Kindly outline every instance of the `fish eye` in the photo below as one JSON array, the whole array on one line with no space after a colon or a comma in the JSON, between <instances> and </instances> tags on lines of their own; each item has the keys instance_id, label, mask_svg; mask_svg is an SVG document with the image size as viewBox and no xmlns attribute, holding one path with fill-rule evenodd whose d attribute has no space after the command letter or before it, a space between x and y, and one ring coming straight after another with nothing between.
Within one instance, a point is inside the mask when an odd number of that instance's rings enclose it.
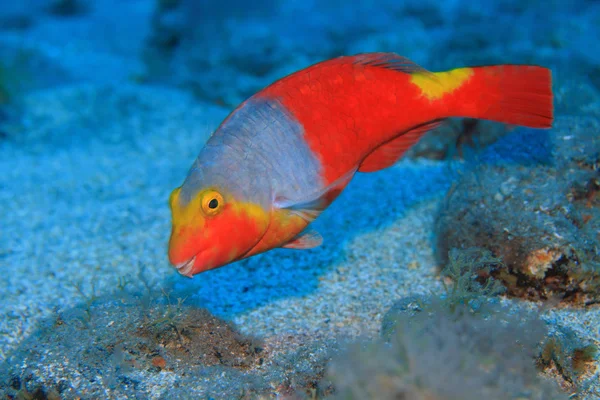
<instances>
[{"instance_id":1,"label":"fish eye","mask_svg":"<svg viewBox=\"0 0 600 400\"><path fill-rule=\"evenodd\" d=\"M203 212L208 215L214 215L218 213L222 207L223 203L223 198L221 194L215 191L211 190L204 194L202 198L202 202L201 204Z\"/></svg>"}]
</instances>

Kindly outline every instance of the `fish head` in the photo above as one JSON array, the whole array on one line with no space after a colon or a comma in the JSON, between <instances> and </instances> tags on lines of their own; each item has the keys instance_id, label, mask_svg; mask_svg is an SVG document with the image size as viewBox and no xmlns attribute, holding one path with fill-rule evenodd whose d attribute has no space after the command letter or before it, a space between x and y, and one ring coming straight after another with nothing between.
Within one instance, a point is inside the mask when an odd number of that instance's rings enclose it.
<instances>
[{"instance_id":1,"label":"fish head","mask_svg":"<svg viewBox=\"0 0 600 400\"><path fill-rule=\"evenodd\" d=\"M176 267L181 274L189 277L208 270L214 269L244 258L260 241L267 231L270 223L272 206L270 180L269 176L264 171L256 169L256 163L242 152L233 152L234 146L215 145L214 140L201 151L182 185L173 191L169 200L172 217L172 228L170 237L168 254L170 262Z\"/></svg>"},{"instance_id":2,"label":"fish head","mask_svg":"<svg viewBox=\"0 0 600 400\"><path fill-rule=\"evenodd\" d=\"M172 228L170 237L168 254L170 262L175 266L182 275L190 277L202 272L220 267L243 258L260 240L268 228L270 215L261 205L236 198L233 194L222 189L214 187L205 188L199 191L187 201L182 199L182 187L178 187L172 193L169 200L172 216Z\"/></svg>"}]
</instances>

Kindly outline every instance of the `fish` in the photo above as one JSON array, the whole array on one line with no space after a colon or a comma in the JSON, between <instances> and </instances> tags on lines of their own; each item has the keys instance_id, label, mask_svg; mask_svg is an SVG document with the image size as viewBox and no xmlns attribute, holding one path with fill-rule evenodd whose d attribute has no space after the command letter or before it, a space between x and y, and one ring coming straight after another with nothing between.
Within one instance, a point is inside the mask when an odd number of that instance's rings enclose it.
<instances>
[{"instance_id":1,"label":"fish","mask_svg":"<svg viewBox=\"0 0 600 400\"><path fill-rule=\"evenodd\" d=\"M413 144L448 118L457 117L493 120L510 125L544 129L551 128L553 120L552 70L541 66L507 64L456 68L448 71L432 72L395 53L364 53L351 56L341 56L317 63L279 79L250 97L231 112L207 140L184 180L170 195L171 231L168 246L168 258L180 274L189 277L277 248L308 249L319 246L324 238L310 225L340 194L356 174L376 172L394 165Z\"/></svg>"}]
</instances>

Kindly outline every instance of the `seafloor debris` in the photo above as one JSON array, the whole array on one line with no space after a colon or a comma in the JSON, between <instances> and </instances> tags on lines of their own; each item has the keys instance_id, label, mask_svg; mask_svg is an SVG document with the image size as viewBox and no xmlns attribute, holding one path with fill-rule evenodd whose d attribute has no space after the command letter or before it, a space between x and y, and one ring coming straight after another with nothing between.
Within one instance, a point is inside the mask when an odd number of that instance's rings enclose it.
<instances>
[{"instance_id":1,"label":"seafloor debris","mask_svg":"<svg viewBox=\"0 0 600 400\"><path fill-rule=\"evenodd\" d=\"M437 249L442 266L447 263L449 251L454 248L463 249L474 247L486 249L503 261L502 267L494 269L491 274L506 285L508 295L536 300L554 299L578 305L594 304L600 300L600 150L600 140L597 133L600 129L600 122L594 119L565 118L557 121L552 132L524 131L522 138L516 131L509 145L505 144L512 138L507 137L481 156L483 163L466 172L453 189L449 192L441 210L437 225Z\"/></svg>"}]
</instances>

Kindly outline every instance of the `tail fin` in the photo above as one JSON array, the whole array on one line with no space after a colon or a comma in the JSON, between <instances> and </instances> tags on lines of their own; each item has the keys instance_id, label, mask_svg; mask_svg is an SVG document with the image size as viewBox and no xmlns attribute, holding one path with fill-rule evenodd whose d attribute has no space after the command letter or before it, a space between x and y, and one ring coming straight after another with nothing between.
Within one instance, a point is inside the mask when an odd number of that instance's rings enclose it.
<instances>
[{"instance_id":1,"label":"tail fin","mask_svg":"<svg viewBox=\"0 0 600 400\"><path fill-rule=\"evenodd\" d=\"M461 92L457 99L458 116L481 118L513 125L518 125L536 128L551 128L553 120L553 100L551 74L549 69L537 66L519 65L499 65L471 68L473 75L460 91Z\"/></svg>"}]
</instances>

